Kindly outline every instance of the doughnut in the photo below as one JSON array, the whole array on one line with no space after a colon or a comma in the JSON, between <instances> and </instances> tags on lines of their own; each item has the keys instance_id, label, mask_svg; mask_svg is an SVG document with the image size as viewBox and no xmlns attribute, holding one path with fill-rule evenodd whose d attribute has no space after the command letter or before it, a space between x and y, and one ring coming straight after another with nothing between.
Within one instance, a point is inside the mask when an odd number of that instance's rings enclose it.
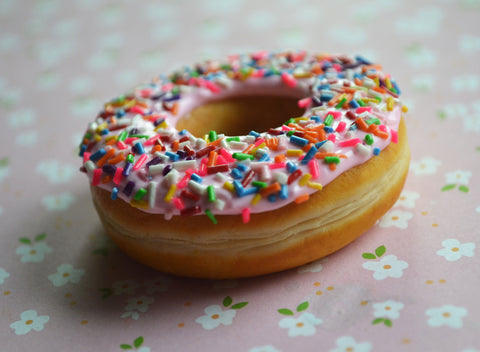
<instances>
[{"instance_id":1,"label":"doughnut","mask_svg":"<svg viewBox=\"0 0 480 352\"><path fill-rule=\"evenodd\" d=\"M395 80L378 65L358 56L307 53L303 51L260 52L229 56L222 60L210 60L179 69L167 75L160 75L105 103L93 122L89 123L80 145L81 169L88 177L94 205L105 230L121 250L134 259L160 271L183 276L213 279L251 277L290 269L324 257L344 247L372 227L396 203L405 182L410 158L404 117L408 109L399 98L400 90Z\"/></svg>"}]
</instances>

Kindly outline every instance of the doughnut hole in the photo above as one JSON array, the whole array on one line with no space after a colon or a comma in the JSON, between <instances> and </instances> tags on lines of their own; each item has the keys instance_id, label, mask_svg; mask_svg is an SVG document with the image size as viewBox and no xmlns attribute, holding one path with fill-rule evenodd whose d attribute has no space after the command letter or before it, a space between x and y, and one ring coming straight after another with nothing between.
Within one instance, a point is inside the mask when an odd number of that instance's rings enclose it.
<instances>
[{"instance_id":1,"label":"doughnut hole","mask_svg":"<svg viewBox=\"0 0 480 352\"><path fill-rule=\"evenodd\" d=\"M298 98L294 97L276 96L239 96L221 100L208 102L194 109L180 118L176 125L177 130L181 130L185 129L197 137L201 137L213 130L220 134L224 134L228 136L234 136L245 135L253 130L257 132L266 132L271 128L275 128L280 126L290 118L301 116L306 111L298 106Z\"/></svg>"}]
</instances>

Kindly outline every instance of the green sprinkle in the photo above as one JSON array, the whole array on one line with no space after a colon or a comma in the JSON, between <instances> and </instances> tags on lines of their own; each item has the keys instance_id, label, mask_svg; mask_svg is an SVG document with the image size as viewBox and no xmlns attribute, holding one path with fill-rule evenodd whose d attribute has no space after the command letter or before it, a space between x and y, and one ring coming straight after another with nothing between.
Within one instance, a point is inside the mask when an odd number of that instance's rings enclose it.
<instances>
[{"instance_id":1,"label":"green sprinkle","mask_svg":"<svg viewBox=\"0 0 480 352\"><path fill-rule=\"evenodd\" d=\"M243 161L249 159L249 160L253 160L254 159L254 155L247 154L243 153L236 152L232 154L232 157L237 160Z\"/></svg>"},{"instance_id":2,"label":"green sprinkle","mask_svg":"<svg viewBox=\"0 0 480 352\"><path fill-rule=\"evenodd\" d=\"M213 224L217 224L218 223L213 213L208 209L207 210L206 208L205 213L209 218L212 222Z\"/></svg>"},{"instance_id":3,"label":"green sprinkle","mask_svg":"<svg viewBox=\"0 0 480 352\"><path fill-rule=\"evenodd\" d=\"M125 141L126 137L127 139L128 133L126 130L123 130L118 136L117 140L119 141L123 141L121 142Z\"/></svg>"},{"instance_id":4,"label":"green sprinkle","mask_svg":"<svg viewBox=\"0 0 480 352\"><path fill-rule=\"evenodd\" d=\"M134 197L135 200L139 201L144 197L147 192L147 190L143 188L140 188L137 192Z\"/></svg>"},{"instance_id":5,"label":"green sprinkle","mask_svg":"<svg viewBox=\"0 0 480 352\"><path fill-rule=\"evenodd\" d=\"M212 142L216 140L217 140L217 132L213 130L209 131L209 141Z\"/></svg>"},{"instance_id":6,"label":"green sprinkle","mask_svg":"<svg viewBox=\"0 0 480 352\"><path fill-rule=\"evenodd\" d=\"M340 158L337 156L326 156L325 159L324 159L327 164L336 163L334 164L339 164L340 162Z\"/></svg>"},{"instance_id":7,"label":"green sprinkle","mask_svg":"<svg viewBox=\"0 0 480 352\"><path fill-rule=\"evenodd\" d=\"M147 135L130 135L130 137L134 138L143 139L141 138L145 139L147 139L150 137Z\"/></svg>"},{"instance_id":8,"label":"green sprinkle","mask_svg":"<svg viewBox=\"0 0 480 352\"><path fill-rule=\"evenodd\" d=\"M382 98L378 96L374 96L374 100L375 98L378 102L379 103L383 102L382 101Z\"/></svg>"},{"instance_id":9,"label":"green sprinkle","mask_svg":"<svg viewBox=\"0 0 480 352\"><path fill-rule=\"evenodd\" d=\"M180 93L180 90L178 86L176 86L172 88L171 93L174 95L176 95Z\"/></svg>"},{"instance_id":10,"label":"green sprinkle","mask_svg":"<svg viewBox=\"0 0 480 352\"><path fill-rule=\"evenodd\" d=\"M343 105L347 102L347 98L344 97L344 98L339 101L339 103L334 107L338 109L342 108Z\"/></svg>"},{"instance_id":11,"label":"green sprinkle","mask_svg":"<svg viewBox=\"0 0 480 352\"><path fill-rule=\"evenodd\" d=\"M261 189L266 187L269 185L265 182L259 181L252 181L252 186L257 187L255 188L259 188Z\"/></svg>"},{"instance_id":12,"label":"green sprinkle","mask_svg":"<svg viewBox=\"0 0 480 352\"><path fill-rule=\"evenodd\" d=\"M284 124L285 125L287 125L291 123L295 123L295 119L293 118L291 118L287 120Z\"/></svg>"},{"instance_id":13,"label":"green sprinkle","mask_svg":"<svg viewBox=\"0 0 480 352\"><path fill-rule=\"evenodd\" d=\"M86 134L85 132L84 139L89 139L87 140L91 139L92 135L90 132L87 132Z\"/></svg>"},{"instance_id":14,"label":"green sprinkle","mask_svg":"<svg viewBox=\"0 0 480 352\"><path fill-rule=\"evenodd\" d=\"M209 185L207 188L208 201L211 202L212 202L216 201L216 197L215 190L213 185Z\"/></svg>"},{"instance_id":15,"label":"green sprinkle","mask_svg":"<svg viewBox=\"0 0 480 352\"><path fill-rule=\"evenodd\" d=\"M200 75L198 71L195 70L191 72L190 75L192 77L198 77Z\"/></svg>"},{"instance_id":16,"label":"green sprinkle","mask_svg":"<svg viewBox=\"0 0 480 352\"><path fill-rule=\"evenodd\" d=\"M125 95L120 95L122 96L117 97L116 102L120 103L125 101L125 97L126 99Z\"/></svg>"},{"instance_id":17,"label":"green sprinkle","mask_svg":"<svg viewBox=\"0 0 480 352\"><path fill-rule=\"evenodd\" d=\"M372 145L374 141L374 140L371 134L368 134L364 137L366 138L364 139L366 144L368 145Z\"/></svg>"},{"instance_id":18,"label":"green sprinkle","mask_svg":"<svg viewBox=\"0 0 480 352\"><path fill-rule=\"evenodd\" d=\"M134 156L132 154L128 154L126 160L128 161L126 162L134 163Z\"/></svg>"},{"instance_id":19,"label":"green sprinkle","mask_svg":"<svg viewBox=\"0 0 480 352\"><path fill-rule=\"evenodd\" d=\"M334 115L328 114L325 119L324 122L325 126L330 126L332 123L334 119L333 116Z\"/></svg>"},{"instance_id":20,"label":"green sprinkle","mask_svg":"<svg viewBox=\"0 0 480 352\"><path fill-rule=\"evenodd\" d=\"M287 136L290 137L297 131L295 130L291 130L287 132Z\"/></svg>"},{"instance_id":21,"label":"green sprinkle","mask_svg":"<svg viewBox=\"0 0 480 352\"><path fill-rule=\"evenodd\" d=\"M227 142L231 142L233 141L240 142L240 137L236 136L232 137L228 137L226 138Z\"/></svg>"},{"instance_id":22,"label":"green sprinkle","mask_svg":"<svg viewBox=\"0 0 480 352\"><path fill-rule=\"evenodd\" d=\"M372 123L376 125L380 125L381 123L381 121L377 118L372 118L364 121L369 125L373 124Z\"/></svg>"},{"instance_id":23,"label":"green sprinkle","mask_svg":"<svg viewBox=\"0 0 480 352\"><path fill-rule=\"evenodd\" d=\"M358 104L362 107L364 107L367 105L360 99L358 99L356 100Z\"/></svg>"}]
</instances>

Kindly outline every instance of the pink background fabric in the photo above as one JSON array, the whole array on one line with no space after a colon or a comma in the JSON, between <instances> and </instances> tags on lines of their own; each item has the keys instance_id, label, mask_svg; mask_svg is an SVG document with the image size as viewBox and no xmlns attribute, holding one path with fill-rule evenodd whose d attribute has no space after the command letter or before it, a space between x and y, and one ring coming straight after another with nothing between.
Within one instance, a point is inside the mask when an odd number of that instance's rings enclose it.
<instances>
[{"instance_id":1,"label":"pink background fabric","mask_svg":"<svg viewBox=\"0 0 480 352\"><path fill-rule=\"evenodd\" d=\"M479 255L480 193L480 2L476 0L384 1L372 0L359 3L348 1L162 1L27 1L3 0L0 4L0 131L0 333L1 349L7 351L207 351L480 351ZM78 172L77 146L88 123L106 100L124 93L135 84L199 60L262 49L275 50L292 48L318 52L358 54L379 63L398 80L408 110L407 125L412 154L411 166L401 199L373 228L348 247L324 259L296 269L252 279L216 281L179 278L156 272L130 260L106 237L92 206L85 176Z\"/></svg>"}]
</instances>

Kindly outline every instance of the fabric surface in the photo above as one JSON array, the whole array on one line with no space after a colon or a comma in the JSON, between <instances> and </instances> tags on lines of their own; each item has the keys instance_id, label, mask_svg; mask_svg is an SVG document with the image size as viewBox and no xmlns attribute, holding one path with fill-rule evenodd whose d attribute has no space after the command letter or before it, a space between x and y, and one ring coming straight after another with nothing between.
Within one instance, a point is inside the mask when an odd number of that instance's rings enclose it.
<instances>
[{"instance_id":1,"label":"fabric surface","mask_svg":"<svg viewBox=\"0 0 480 352\"><path fill-rule=\"evenodd\" d=\"M349 1L326 2L285 0L271 1L103 1L1 0L0 5L0 147L0 350L5 351L227 351L480 351L479 254L480 194L480 0L438 1L368 0L360 5ZM293 270L251 279L218 281L185 279L156 272L128 259L106 236L91 203L86 177L79 172L78 144L88 123L106 100L125 92L135 84L199 60L262 49L275 50L292 48L318 52L358 54L381 64L397 81L408 109L407 123L412 159L406 185L399 201L373 228L348 247L324 259Z\"/></svg>"}]
</instances>

